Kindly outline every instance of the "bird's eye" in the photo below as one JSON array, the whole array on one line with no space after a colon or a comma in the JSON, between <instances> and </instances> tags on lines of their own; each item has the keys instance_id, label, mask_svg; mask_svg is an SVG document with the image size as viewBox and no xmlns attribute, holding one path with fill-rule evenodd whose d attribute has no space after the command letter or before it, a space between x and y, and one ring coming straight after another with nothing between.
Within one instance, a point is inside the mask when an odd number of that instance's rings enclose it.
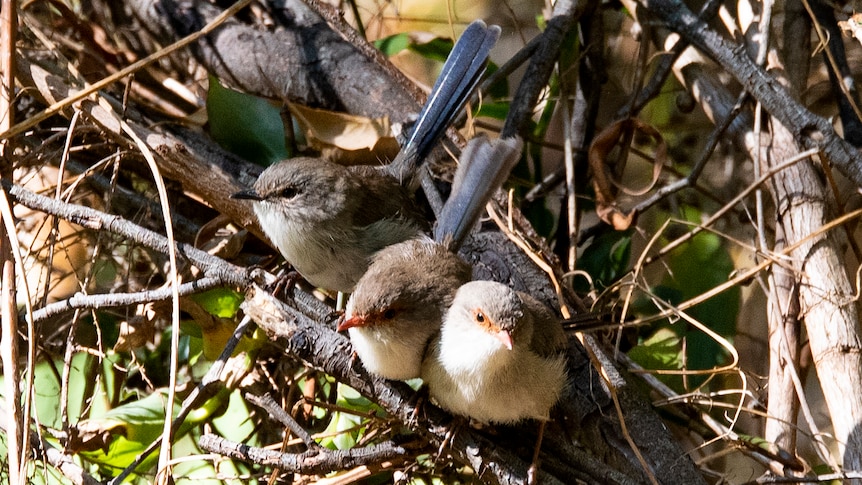
<instances>
[{"instance_id":1,"label":"bird's eye","mask_svg":"<svg viewBox=\"0 0 862 485\"><path fill-rule=\"evenodd\" d=\"M280 194L280 196L287 199L291 199L298 195L299 191L294 187L290 187L283 189Z\"/></svg>"},{"instance_id":2,"label":"bird's eye","mask_svg":"<svg viewBox=\"0 0 862 485\"><path fill-rule=\"evenodd\" d=\"M475 310L474 318L476 322L481 324L486 322L486 317L482 311L481 310L477 310L476 312Z\"/></svg>"},{"instance_id":3,"label":"bird's eye","mask_svg":"<svg viewBox=\"0 0 862 485\"><path fill-rule=\"evenodd\" d=\"M383 312L383 317L388 320L394 319L397 313L395 309L389 308Z\"/></svg>"}]
</instances>

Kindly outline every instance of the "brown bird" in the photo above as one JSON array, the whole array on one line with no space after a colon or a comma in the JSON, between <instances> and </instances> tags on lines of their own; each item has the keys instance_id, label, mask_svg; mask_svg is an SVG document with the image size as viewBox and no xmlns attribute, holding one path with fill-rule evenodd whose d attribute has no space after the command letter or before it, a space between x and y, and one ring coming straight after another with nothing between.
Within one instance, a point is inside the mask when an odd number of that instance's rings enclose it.
<instances>
[{"instance_id":1,"label":"brown bird","mask_svg":"<svg viewBox=\"0 0 862 485\"><path fill-rule=\"evenodd\" d=\"M238 193L234 197L255 200L254 209L261 227L283 255L305 279L315 286L342 292L351 292L359 278L365 273L372 255L385 247L423 234L425 222L408 191L384 171L368 166L344 166L321 159L300 157L283 161L270 167L262 173L252 190Z\"/></svg>"},{"instance_id":2,"label":"brown bird","mask_svg":"<svg viewBox=\"0 0 862 485\"><path fill-rule=\"evenodd\" d=\"M457 288L471 279L471 267L458 256L427 237L407 241L387 247L376 255L366 274L361 278L346 307L345 319L339 326L339 330L348 330L354 350L369 372L391 379L404 380L418 377L425 349L432 336L438 331L443 314L448 307Z\"/></svg>"},{"instance_id":3,"label":"brown bird","mask_svg":"<svg viewBox=\"0 0 862 485\"><path fill-rule=\"evenodd\" d=\"M367 272L359 281L346 307L345 317L338 330L348 330L354 349L368 371L386 378L403 380L419 377L422 359L429 341L437 331L457 289L471 279L471 267L453 252L474 225L490 196L508 175L520 155L522 143L518 138L489 141L483 137L472 140L462 154L451 195L444 206L435 234L436 240L424 237L399 243L380 251L375 257Z\"/></svg>"}]
</instances>

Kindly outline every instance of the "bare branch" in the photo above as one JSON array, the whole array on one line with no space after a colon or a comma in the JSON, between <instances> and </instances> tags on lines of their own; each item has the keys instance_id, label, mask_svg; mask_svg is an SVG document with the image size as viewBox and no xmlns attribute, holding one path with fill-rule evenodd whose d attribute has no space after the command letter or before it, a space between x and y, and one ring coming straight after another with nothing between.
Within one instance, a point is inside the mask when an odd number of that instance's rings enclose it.
<instances>
[{"instance_id":1,"label":"bare branch","mask_svg":"<svg viewBox=\"0 0 862 485\"><path fill-rule=\"evenodd\" d=\"M308 474L319 474L387 461L404 455L408 452L403 448L389 442L362 448L356 448L345 450L331 450L321 447L298 454L286 453L248 446L240 443L236 443L211 434L205 434L199 440L200 446L205 450L224 455L228 457L265 465L276 467L283 470Z\"/></svg>"},{"instance_id":2,"label":"bare branch","mask_svg":"<svg viewBox=\"0 0 862 485\"><path fill-rule=\"evenodd\" d=\"M168 246L166 238L159 234L141 227L122 218L79 205L67 203L36 194L3 178L0 183L14 201L27 207L59 217L82 227L94 230L103 230L126 238L163 254L167 254ZM176 249L185 264L189 263L203 270L206 275L220 281L224 284L242 288L251 282L250 273L245 269L231 264L185 243L178 243Z\"/></svg>"},{"instance_id":3,"label":"bare branch","mask_svg":"<svg viewBox=\"0 0 862 485\"><path fill-rule=\"evenodd\" d=\"M126 306L149 302L163 301L172 298L172 293L169 287L160 289L129 293L93 294L94 295L77 294L68 299L49 304L42 308L33 312L33 322L37 323L56 316L79 309L95 309ZM225 285L225 281L210 277L206 277L187 283L181 284L178 289L180 297L201 292L206 290Z\"/></svg>"}]
</instances>

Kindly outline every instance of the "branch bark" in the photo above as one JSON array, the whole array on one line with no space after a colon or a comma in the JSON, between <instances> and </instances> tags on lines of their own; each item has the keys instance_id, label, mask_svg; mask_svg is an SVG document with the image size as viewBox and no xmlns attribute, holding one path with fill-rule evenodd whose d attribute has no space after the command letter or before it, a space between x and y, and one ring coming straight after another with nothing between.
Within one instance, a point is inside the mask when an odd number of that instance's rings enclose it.
<instances>
[{"instance_id":1,"label":"branch bark","mask_svg":"<svg viewBox=\"0 0 862 485\"><path fill-rule=\"evenodd\" d=\"M194 45L192 52L197 60L211 73L228 86L252 94L335 111L342 111L369 117L389 116L395 123L408 121L410 114L418 112L424 99L422 92L376 50L356 48L333 30L312 10L299 0L286 0L272 10L283 27L265 30L231 19ZM138 19L163 42L170 43L195 32L223 11L207 2L197 1L181 6L172 0L136 0L128 3Z\"/></svg>"},{"instance_id":2,"label":"branch bark","mask_svg":"<svg viewBox=\"0 0 862 485\"><path fill-rule=\"evenodd\" d=\"M369 375L353 361L349 341L326 324L333 309L318 302L312 296L298 290L289 307L252 285L244 307L246 312L284 347L286 352L331 375L377 401L391 414L438 446L446 440L452 416L430 405L425 405L419 419L415 418L414 391L403 383L387 381ZM551 474L547 478L551 484L555 475L565 482L565 477L573 476L602 483L641 483L641 470L636 462L631 461L626 445L617 439L621 432L603 381L590 366L579 344L570 349L569 374L572 384L561 404L561 414L565 417L566 429L558 428L546 433L546 451L552 454L544 460ZM698 483L700 478L689 459L678 460L683 455L677 444L666 434L658 418L627 381L616 377L613 382L619 394L624 395L630 430L634 429L636 442L646 450L657 475L666 483L673 483L674 477L688 476L687 483ZM104 230L130 238L147 247L164 253L168 250L164 237L116 217L87 208L38 195L4 180L3 185L14 201L95 230ZM472 430L460 430L452 441L452 452L479 471L490 473L500 483L518 483L526 478L528 463L514 452L518 445L501 445ZM253 279L251 273L194 248L180 244L177 249L180 255L212 277L221 278L224 284L249 287ZM526 425L517 431L513 443L532 442L534 430ZM605 355L597 345L591 343L591 352ZM581 445L573 446L571 439L573 435ZM641 428L643 423L654 428Z\"/></svg>"}]
</instances>

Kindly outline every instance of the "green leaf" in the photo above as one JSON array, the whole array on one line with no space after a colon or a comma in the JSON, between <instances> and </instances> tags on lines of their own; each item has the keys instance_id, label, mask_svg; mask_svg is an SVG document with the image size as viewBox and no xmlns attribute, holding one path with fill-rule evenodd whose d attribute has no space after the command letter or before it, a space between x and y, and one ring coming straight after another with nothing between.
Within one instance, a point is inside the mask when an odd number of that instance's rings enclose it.
<instances>
[{"instance_id":1,"label":"green leaf","mask_svg":"<svg viewBox=\"0 0 862 485\"><path fill-rule=\"evenodd\" d=\"M95 433L107 433L110 437L106 440L107 448L90 451L82 451L81 455L96 463L112 468L123 468L127 466L155 440L159 437L164 428L166 391L162 391L117 407L108 411L98 418L85 420L79 423L79 428ZM175 438L182 437L196 426L210 419L217 413L224 410L230 390L222 389L213 397L191 412L175 434ZM143 462L138 470L146 470L154 464L158 457L157 452ZM180 410L180 402L174 402L173 416Z\"/></svg>"},{"instance_id":2,"label":"green leaf","mask_svg":"<svg viewBox=\"0 0 862 485\"><path fill-rule=\"evenodd\" d=\"M479 105L479 108L475 114L479 116L491 118L499 120L505 120L510 110L511 103L507 102L484 102Z\"/></svg>"},{"instance_id":3,"label":"green leaf","mask_svg":"<svg viewBox=\"0 0 862 485\"><path fill-rule=\"evenodd\" d=\"M224 438L243 443L250 446L262 446L256 433L256 424L247 404L240 391L234 390L230 395L227 408L223 413L213 419L213 425L218 430L218 434Z\"/></svg>"},{"instance_id":4,"label":"green leaf","mask_svg":"<svg viewBox=\"0 0 862 485\"><path fill-rule=\"evenodd\" d=\"M681 370L683 361L681 337L671 327L660 327L628 352L630 358L646 369L669 370ZM684 387L681 375L675 374L658 373L656 377L671 388L680 389Z\"/></svg>"},{"instance_id":5,"label":"green leaf","mask_svg":"<svg viewBox=\"0 0 862 485\"><path fill-rule=\"evenodd\" d=\"M285 142L285 129L279 109L266 99L235 91L222 86L215 77L210 76L207 106L210 134L224 148L249 161L263 165L269 165L289 157L289 153Z\"/></svg>"},{"instance_id":6,"label":"green leaf","mask_svg":"<svg viewBox=\"0 0 862 485\"><path fill-rule=\"evenodd\" d=\"M191 295L190 298L209 313L215 316L223 318L230 318L234 317L244 299L243 294L227 288L220 287Z\"/></svg>"},{"instance_id":7,"label":"green leaf","mask_svg":"<svg viewBox=\"0 0 862 485\"><path fill-rule=\"evenodd\" d=\"M82 451L81 455L96 463L112 468L122 468L128 466L162 432L164 421L164 402L165 396L161 393L155 393L145 398L131 402L110 410L100 417L81 421L78 428L94 434L107 434L106 444L107 448L90 451ZM158 456L151 456L137 470L146 470L154 464Z\"/></svg>"},{"instance_id":8,"label":"green leaf","mask_svg":"<svg viewBox=\"0 0 862 485\"><path fill-rule=\"evenodd\" d=\"M675 332L668 328L660 328L637 346L632 349L628 354L633 360L643 367L649 369L661 369L668 370L681 368L680 341L679 337Z\"/></svg>"},{"instance_id":9,"label":"green leaf","mask_svg":"<svg viewBox=\"0 0 862 485\"><path fill-rule=\"evenodd\" d=\"M631 241L632 229L624 231L616 231L610 230L598 235L577 259L577 268L589 274L596 289L600 291L615 281L628 269L631 252ZM574 285L577 292L582 293L589 291L588 283L581 278L577 278Z\"/></svg>"},{"instance_id":10,"label":"green leaf","mask_svg":"<svg viewBox=\"0 0 862 485\"><path fill-rule=\"evenodd\" d=\"M379 410L379 407L363 396L356 390L348 386L338 383L336 405L353 410L357 413L337 412L333 413L325 434L339 433L331 437L325 438L320 442L322 446L340 450L353 448L364 432L364 427L360 427L363 418L356 414L366 414L372 410Z\"/></svg>"},{"instance_id":11,"label":"green leaf","mask_svg":"<svg viewBox=\"0 0 862 485\"><path fill-rule=\"evenodd\" d=\"M98 412L106 407L116 396L118 390L114 383L116 370L112 366L117 356L110 351L102 362L102 367L98 367L98 359L89 353L80 352L73 355L70 369L68 389L68 413L73 423L86 412ZM51 428L61 429L60 402L60 388L59 379L63 365L62 360L41 362L36 365L34 372L34 398L35 416L41 425ZM0 376L0 390L4 381L5 376ZM100 370L108 374L99 374ZM105 384L111 384L107 389Z\"/></svg>"},{"instance_id":12,"label":"green leaf","mask_svg":"<svg viewBox=\"0 0 862 485\"><path fill-rule=\"evenodd\" d=\"M709 291L727 281L734 269L733 262L722 241L718 235L704 231L699 233L690 241L671 253L667 260L669 271L663 283L667 287L678 290L683 302ZM741 290L737 285L687 310L689 315L720 335L730 340L735 336L736 324L740 304ZM684 335L686 339L688 367L694 369L708 369L723 363L727 357L723 347L712 338L700 330L688 325ZM700 212L692 208L684 208L686 218L691 221L700 221Z\"/></svg>"},{"instance_id":13,"label":"green leaf","mask_svg":"<svg viewBox=\"0 0 862 485\"><path fill-rule=\"evenodd\" d=\"M435 37L431 41L422 43L412 43L407 47L412 51L428 59L444 62L454 46L452 39L439 37Z\"/></svg>"},{"instance_id":14,"label":"green leaf","mask_svg":"<svg viewBox=\"0 0 862 485\"><path fill-rule=\"evenodd\" d=\"M411 42L410 35L406 33L401 33L380 39L374 42L375 47L388 57L395 55L408 48Z\"/></svg>"}]
</instances>

